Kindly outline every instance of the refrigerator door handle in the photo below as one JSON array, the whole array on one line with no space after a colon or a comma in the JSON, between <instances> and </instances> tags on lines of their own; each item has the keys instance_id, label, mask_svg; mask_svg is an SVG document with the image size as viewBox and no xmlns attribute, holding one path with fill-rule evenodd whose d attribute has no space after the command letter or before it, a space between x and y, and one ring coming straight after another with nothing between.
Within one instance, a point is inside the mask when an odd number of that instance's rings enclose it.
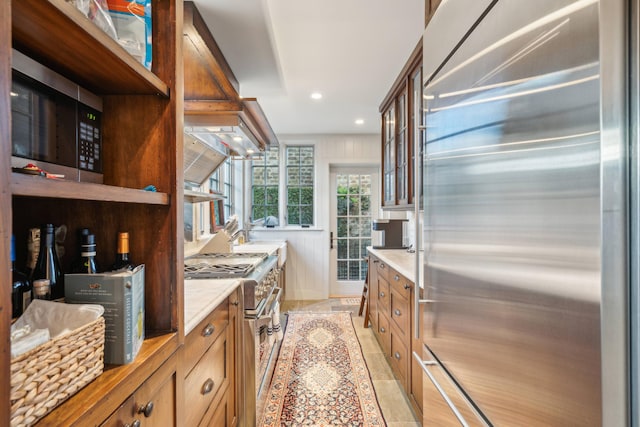
<instances>
[{"instance_id":1,"label":"refrigerator door handle","mask_svg":"<svg viewBox=\"0 0 640 427\"><path fill-rule=\"evenodd\" d=\"M465 427L469 427L469 425L441 386L430 372L428 366L438 365L437 361L424 361L414 350L413 356L424 372L428 377L447 404L461 425Z\"/></svg>"}]
</instances>

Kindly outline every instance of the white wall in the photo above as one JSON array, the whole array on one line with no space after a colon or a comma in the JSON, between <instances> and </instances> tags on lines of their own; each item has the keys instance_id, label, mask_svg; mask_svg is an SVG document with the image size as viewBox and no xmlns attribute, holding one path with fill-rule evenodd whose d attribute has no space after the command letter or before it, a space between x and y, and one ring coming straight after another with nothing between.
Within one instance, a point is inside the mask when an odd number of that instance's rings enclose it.
<instances>
[{"instance_id":1,"label":"white wall","mask_svg":"<svg viewBox=\"0 0 640 427\"><path fill-rule=\"evenodd\" d=\"M372 165L380 168L381 159L380 134L352 135L278 135L281 145L313 144L315 147L316 165L315 169L316 183L315 211L316 227L310 230L292 229L255 230L251 232L251 239L266 240L284 239L288 241L287 276L287 299L305 300L316 299L326 299L329 295L329 271L330 181L330 165Z\"/></svg>"}]
</instances>

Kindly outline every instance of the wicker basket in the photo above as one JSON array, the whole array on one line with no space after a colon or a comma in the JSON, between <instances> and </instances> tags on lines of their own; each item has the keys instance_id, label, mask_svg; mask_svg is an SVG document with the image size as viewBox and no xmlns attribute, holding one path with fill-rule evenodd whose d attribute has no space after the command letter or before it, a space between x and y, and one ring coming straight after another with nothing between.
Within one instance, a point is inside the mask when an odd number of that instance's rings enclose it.
<instances>
[{"instance_id":1,"label":"wicker basket","mask_svg":"<svg viewBox=\"0 0 640 427\"><path fill-rule=\"evenodd\" d=\"M48 413L102 373L104 366L103 360L104 352L105 322L103 316L71 332L55 338L11 360L11 426L30 426Z\"/></svg>"}]
</instances>

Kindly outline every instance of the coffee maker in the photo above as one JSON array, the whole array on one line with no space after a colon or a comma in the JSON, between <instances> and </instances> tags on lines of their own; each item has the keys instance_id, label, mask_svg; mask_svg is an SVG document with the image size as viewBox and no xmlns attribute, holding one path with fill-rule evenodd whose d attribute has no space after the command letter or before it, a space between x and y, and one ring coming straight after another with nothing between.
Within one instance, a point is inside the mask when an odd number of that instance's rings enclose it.
<instances>
[{"instance_id":1,"label":"coffee maker","mask_svg":"<svg viewBox=\"0 0 640 427\"><path fill-rule=\"evenodd\" d=\"M382 244L378 246L373 246L374 249L407 249L403 244L403 222L409 221L406 219L378 219L372 221L372 230L381 232L381 240Z\"/></svg>"}]
</instances>

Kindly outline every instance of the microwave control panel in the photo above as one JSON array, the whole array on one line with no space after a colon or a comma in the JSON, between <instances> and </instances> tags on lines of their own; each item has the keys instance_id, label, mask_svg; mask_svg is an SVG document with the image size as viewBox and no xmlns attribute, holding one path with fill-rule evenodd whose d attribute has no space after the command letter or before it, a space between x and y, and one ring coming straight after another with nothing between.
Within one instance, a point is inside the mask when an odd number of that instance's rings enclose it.
<instances>
[{"instance_id":1,"label":"microwave control panel","mask_svg":"<svg viewBox=\"0 0 640 427\"><path fill-rule=\"evenodd\" d=\"M78 165L79 169L85 170L93 172L102 173L102 155L101 150L102 146L101 123L101 113L83 104L79 104L78 143Z\"/></svg>"}]
</instances>

